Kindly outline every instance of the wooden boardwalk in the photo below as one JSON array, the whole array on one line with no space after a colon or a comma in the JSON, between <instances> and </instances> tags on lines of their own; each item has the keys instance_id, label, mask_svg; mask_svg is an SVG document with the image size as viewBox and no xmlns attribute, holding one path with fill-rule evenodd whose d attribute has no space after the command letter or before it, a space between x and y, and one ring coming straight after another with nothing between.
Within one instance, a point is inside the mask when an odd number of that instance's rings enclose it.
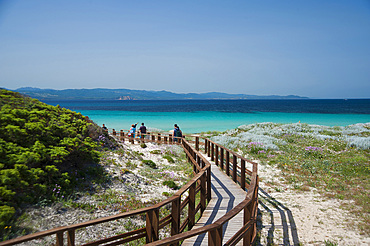
<instances>
[{"instance_id":1,"label":"wooden boardwalk","mask_svg":"<svg viewBox=\"0 0 370 246\"><path fill-rule=\"evenodd\" d=\"M213 163L208 157L204 156L212 164L211 169L212 174L211 178L212 182L212 198L199 221L194 225L193 229L199 228L205 225L211 224L224 215L234 207L244 200L246 196L246 191L242 190L239 185L235 184L233 180L220 170L220 168ZM223 227L223 236L224 234L223 244L227 242L243 225L243 212L241 212L227 223ZM194 245L208 245L208 233L187 239L181 244L185 246ZM242 245L242 240L236 245Z\"/></svg>"}]
</instances>

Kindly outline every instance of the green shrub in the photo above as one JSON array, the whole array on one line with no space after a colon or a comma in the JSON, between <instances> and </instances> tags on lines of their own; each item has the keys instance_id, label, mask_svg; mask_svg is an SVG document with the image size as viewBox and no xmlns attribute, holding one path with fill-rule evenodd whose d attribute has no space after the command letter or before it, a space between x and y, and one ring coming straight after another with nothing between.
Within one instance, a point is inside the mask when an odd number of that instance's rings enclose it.
<instances>
[{"instance_id":1,"label":"green shrub","mask_svg":"<svg viewBox=\"0 0 370 246\"><path fill-rule=\"evenodd\" d=\"M163 158L165 159L170 163L175 163L174 159L170 156L168 155L164 155Z\"/></svg>"},{"instance_id":2,"label":"green shrub","mask_svg":"<svg viewBox=\"0 0 370 246\"><path fill-rule=\"evenodd\" d=\"M156 168L156 164L151 160L142 160L142 163L154 169Z\"/></svg>"},{"instance_id":3,"label":"green shrub","mask_svg":"<svg viewBox=\"0 0 370 246\"><path fill-rule=\"evenodd\" d=\"M129 161L129 162L126 163L126 167L132 169L136 169L137 167L137 165Z\"/></svg>"},{"instance_id":4,"label":"green shrub","mask_svg":"<svg viewBox=\"0 0 370 246\"><path fill-rule=\"evenodd\" d=\"M148 146L144 143L142 143L140 144L141 148L146 148Z\"/></svg>"},{"instance_id":5,"label":"green shrub","mask_svg":"<svg viewBox=\"0 0 370 246\"><path fill-rule=\"evenodd\" d=\"M100 158L100 151L104 148L115 148L116 144L114 140L98 126L81 114L58 106L52 106L18 93L0 89L0 197L0 222L8 221L10 217L14 217L15 211L27 204L35 204L46 201L51 202L73 193L76 186L81 185L81 179L87 175L92 176L93 182L106 180L105 171L97 166L91 166L91 163L98 163ZM4 234L0 233L1 239Z\"/></svg>"},{"instance_id":6,"label":"green shrub","mask_svg":"<svg viewBox=\"0 0 370 246\"><path fill-rule=\"evenodd\" d=\"M171 180L172 181L163 181L163 182L162 184L167 186L172 189L178 190L180 187L177 186L175 182Z\"/></svg>"},{"instance_id":7,"label":"green shrub","mask_svg":"<svg viewBox=\"0 0 370 246\"><path fill-rule=\"evenodd\" d=\"M170 197L170 193L167 192L163 192L162 195L168 197Z\"/></svg>"},{"instance_id":8,"label":"green shrub","mask_svg":"<svg viewBox=\"0 0 370 246\"><path fill-rule=\"evenodd\" d=\"M9 222L13 217L15 214L15 209L12 207L5 205L1 206L0 207L0 229L4 228Z\"/></svg>"},{"instance_id":9,"label":"green shrub","mask_svg":"<svg viewBox=\"0 0 370 246\"><path fill-rule=\"evenodd\" d=\"M152 154L161 154L161 151L159 150L153 150L149 152Z\"/></svg>"}]
</instances>

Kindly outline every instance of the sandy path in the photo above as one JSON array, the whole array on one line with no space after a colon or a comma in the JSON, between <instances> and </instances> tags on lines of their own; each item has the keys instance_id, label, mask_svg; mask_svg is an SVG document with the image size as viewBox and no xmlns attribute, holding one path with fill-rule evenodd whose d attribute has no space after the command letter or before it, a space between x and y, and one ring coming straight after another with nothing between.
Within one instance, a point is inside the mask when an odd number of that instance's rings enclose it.
<instances>
[{"instance_id":1,"label":"sandy path","mask_svg":"<svg viewBox=\"0 0 370 246\"><path fill-rule=\"evenodd\" d=\"M259 194L260 202L259 207L262 217L262 222L259 226L262 230L259 245L300 245L326 245L325 242L337 243L338 246L345 245L370 245L370 238L359 233L354 226L349 225L350 221L356 219L349 212L340 208L341 201L336 199L329 199L321 195L313 189L309 191L299 191L283 183L283 179L279 170L268 165L259 165L260 189Z\"/></svg>"}]
</instances>

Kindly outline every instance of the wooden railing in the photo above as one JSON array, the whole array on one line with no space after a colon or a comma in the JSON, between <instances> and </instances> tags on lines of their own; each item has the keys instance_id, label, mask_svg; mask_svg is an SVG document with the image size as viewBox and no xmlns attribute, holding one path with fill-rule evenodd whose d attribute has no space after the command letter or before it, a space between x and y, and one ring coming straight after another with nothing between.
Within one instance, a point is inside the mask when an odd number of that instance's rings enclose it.
<instances>
[{"instance_id":1,"label":"wooden railing","mask_svg":"<svg viewBox=\"0 0 370 246\"><path fill-rule=\"evenodd\" d=\"M195 175L190 181L171 197L153 206L81 223L52 229L1 242L0 246L11 245L44 238L51 235L55 235L55 245L60 246L65 245L74 246L76 230L115 220L127 218L139 215L146 215L146 225L142 228L82 245L118 245L145 238L146 244L155 246L162 245L178 245L182 241L188 238L206 233L209 235L208 245L222 245L222 226L239 213L244 212L244 224L236 234L223 245L234 245L242 239L244 245L250 245L254 242L256 235L257 195L258 187L257 164L248 160L243 157L208 139L197 136L188 136L175 142L171 135L166 135L162 133L147 133L145 137L143 135L132 138L122 131L118 134L113 130L112 135L121 141L154 142L165 144L181 144L186 154L188 161L192 163ZM245 200L236 206L226 214L215 222L198 229L190 230L196 222L196 213L201 216L211 198L211 164L199 151L201 147L208 156L237 183L244 189L248 189ZM158 232L169 224L171 228L171 237L160 240ZM160 218L159 209L170 206L171 211L167 216ZM252 165L252 171L245 169L246 161ZM184 213L187 207L187 218L181 218L180 214ZM195 199L198 193L201 199ZM230 156L232 156L232 161L230 166ZM194 148L190 143L191 141L195 146ZM187 140L193 137L192 141Z\"/></svg>"},{"instance_id":2,"label":"wooden railing","mask_svg":"<svg viewBox=\"0 0 370 246\"><path fill-rule=\"evenodd\" d=\"M116 137L122 142L128 141L132 143L157 142L157 143L168 144L181 144L181 141L186 138L189 143L197 144L195 143L201 144L203 144L199 142L199 136L193 135L183 135L183 138L175 137L171 134L167 132L148 132L144 134L137 133L136 132L135 137L130 137L128 131L129 130L120 130L118 133L114 128L112 131L112 135ZM199 146L195 145L196 149L199 150Z\"/></svg>"}]
</instances>

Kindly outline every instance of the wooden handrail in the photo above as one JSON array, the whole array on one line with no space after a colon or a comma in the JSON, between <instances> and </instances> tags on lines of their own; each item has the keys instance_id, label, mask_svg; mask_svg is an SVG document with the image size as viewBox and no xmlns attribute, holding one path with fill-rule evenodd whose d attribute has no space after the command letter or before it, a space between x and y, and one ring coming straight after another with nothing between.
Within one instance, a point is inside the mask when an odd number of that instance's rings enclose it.
<instances>
[{"instance_id":1,"label":"wooden handrail","mask_svg":"<svg viewBox=\"0 0 370 246\"><path fill-rule=\"evenodd\" d=\"M257 163L251 161L218 144L207 138L190 135L185 136L189 138L195 138L195 141L191 141L181 138L176 143L169 133L147 133L151 138L145 138L140 134L136 134L142 138L131 138L125 135L123 129L119 133L119 140L124 141L155 142L169 144L181 144L189 161L193 164L195 174L193 178L176 192L173 196L150 207L140 209L76 224L57 228L20 237L2 242L0 242L0 246L11 245L42 238L52 235L56 235L56 245L63 245L63 234L67 231L67 237L68 245L75 246L75 231L78 229L98 224L141 214L146 214L147 218L147 223L146 227L86 244L84 245L98 245L104 243L115 241L114 244L129 242L135 240L146 237L147 245L177 245L177 243L187 238L206 233L209 233L209 245L221 245L222 239L222 225L242 211L249 215L243 217L247 220L241 228L225 245L233 245L243 239L243 245L249 245L256 239L256 232L255 227L257 212L258 200L258 186ZM199 152L199 145L204 145L205 154L209 156L222 169L224 169L224 161L226 161L226 174L230 175L229 171L230 153L233 157L233 171L232 175L235 183L239 178L241 187L245 190L245 185L246 173L250 178L250 183L248 187L246 198L222 217L212 224L197 229L191 230L195 222L194 217L199 210L202 214L206 205L206 201L210 201L211 183L211 165L207 159ZM170 223L171 225L171 236L165 239L159 240L158 231ZM159 217L159 209L171 203L172 213L161 219ZM180 212L188 205L188 216L180 225ZM195 196L199 191L201 194L199 204L195 204ZM252 171L245 169L245 163L247 162L253 165ZM189 191L189 195L181 202L181 197ZM237 165L237 159L241 159L241 166ZM240 169L240 178L237 177L237 169ZM112 135L116 137L117 133L114 129ZM188 227L189 231L183 232L186 227ZM189 144L195 142L195 147Z\"/></svg>"}]
</instances>

